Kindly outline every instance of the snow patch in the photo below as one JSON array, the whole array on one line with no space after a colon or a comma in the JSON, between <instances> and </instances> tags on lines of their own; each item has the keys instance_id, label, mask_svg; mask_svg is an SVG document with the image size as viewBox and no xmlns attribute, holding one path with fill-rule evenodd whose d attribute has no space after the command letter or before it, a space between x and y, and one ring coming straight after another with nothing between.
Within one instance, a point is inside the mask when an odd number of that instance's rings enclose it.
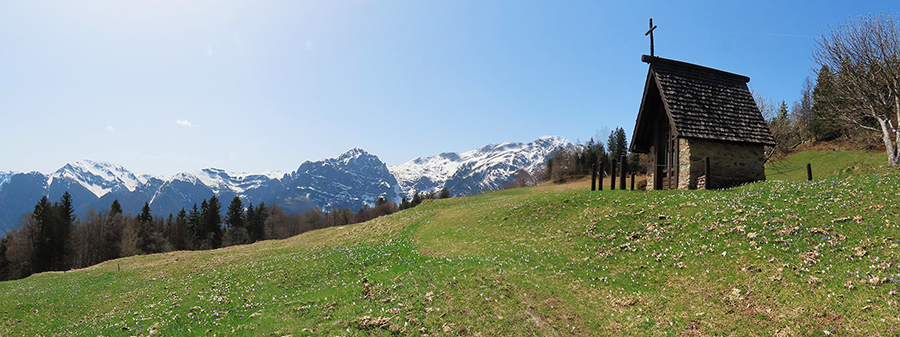
<instances>
[{"instance_id":1,"label":"snow patch","mask_svg":"<svg viewBox=\"0 0 900 337\"><path fill-rule=\"evenodd\" d=\"M11 177L17 173L18 172L8 171L0 171L0 190L2 190L3 185L7 183L11 178Z\"/></svg>"}]
</instances>

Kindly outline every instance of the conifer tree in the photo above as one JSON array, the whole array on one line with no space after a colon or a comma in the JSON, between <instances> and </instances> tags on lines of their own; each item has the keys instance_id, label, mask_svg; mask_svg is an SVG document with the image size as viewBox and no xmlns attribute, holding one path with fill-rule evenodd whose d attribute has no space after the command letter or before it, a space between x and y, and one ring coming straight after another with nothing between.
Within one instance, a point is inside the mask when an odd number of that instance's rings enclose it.
<instances>
[{"instance_id":1,"label":"conifer tree","mask_svg":"<svg viewBox=\"0 0 900 337\"><path fill-rule=\"evenodd\" d=\"M251 241L257 241L265 239L265 223L268 218L269 213L264 202L260 202L260 204L256 206L252 213L252 217L250 216L250 212L248 208L248 231L250 235Z\"/></svg>"},{"instance_id":2,"label":"conifer tree","mask_svg":"<svg viewBox=\"0 0 900 337\"><path fill-rule=\"evenodd\" d=\"M250 237L250 242L255 242L262 239L262 235L260 235L260 231L256 228L257 221L256 219L257 217L254 206L251 202L247 207L244 221L247 227L247 230Z\"/></svg>"},{"instance_id":3,"label":"conifer tree","mask_svg":"<svg viewBox=\"0 0 900 337\"><path fill-rule=\"evenodd\" d=\"M409 199L408 201L406 197L403 197L401 201L401 203L399 207L400 210L404 210L409 208L411 207L410 204Z\"/></svg>"},{"instance_id":4,"label":"conifer tree","mask_svg":"<svg viewBox=\"0 0 900 337\"><path fill-rule=\"evenodd\" d=\"M112 203L110 208L110 212L109 215L111 216L116 214L120 214L120 216L123 212L120 204L118 200L116 198Z\"/></svg>"},{"instance_id":5,"label":"conifer tree","mask_svg":"<svg viewBox=\"0 0 900 337\"><path fill-rule=\"evenodd\" d=\"M787 120L788 118L788 107L785 101L782 101L782 102L779 108L778 114L778 118L783 120Z\"/></svg>"},{"instance_id":6,"label":"conifer tree","mask_svg":"<svg viewBox=\"0 0 900 337\"><path fill-rule=\"evenodd\" d=\"M227 226L224 233L223 244L227 246L233 245L246 244L252 242L252 240L246 227L243 205L239 197L235 196L227 209L226 214L225 222Z\"/></svg>"},{"instance_id":7,"label":"conifer tree","mask_svg":"<svg viewBox=\"0 0 900 337\"><path fill-rule=\"evenodd\" d=\"M33 236L33 260L32 264L35 272L41 272L49 270L52 253L49 244L52 228L50 213L52 213L51 205L46 196L43 196L35 206L32 216L34 220L35 228Z\"/></svg>"},{"instance_id":8,"label":"conifer tree","mask_svg":"<svg viewBox=\"0 0 900 337\"><path fill-rule=\"evenodd\" d=\"M189 230L193 248L198 250L203 237L205 237L205 233L202 233L203 227L202 229L200 221L201 217L201 213L198 209L197 204L193 204L192 210L189 212L188 219L188 228Z\"/></svg>"},{"instance_id":9,"label":"conifer tree","mask_svg":"<svg viewBox=\"0 0 900 337\"><path fill-rule=\"evenodd\" d=\"M245 222L243 205L241 200L239 197L235 196L231 202L227 210L226 219L226 223L230 229L235 228L245 228Z\"/></svg>"},{"instance_id":10,"label":"conifer tree","mask_svg":"<svg viewBox=\"0 0 900 337\"><path fill-rule=\"evenodd\" d=\"M835 83L835 75L829 66L823 65L818 71L816 83L812 93L812 117L810 123L810 128L814 137L819 140L831 140L840 136L837 108L843 104L836 92Z\"/></svg>"},{"instance_id":11,"label":"conifer tree","mask_svg":"<svg viewBox=\"0 0 900 337\"><path fill-rule=\"evenodd\" d=\"M222 240L221 211L222 206L217 197L214 195L210 198L208 203L205 203L206 207L202 211L202 217L201 221L203 225L205 237L204 236L205 243L208 249L213 249L221 247Z\"/></svg>"},{"instance_id":12,"label":"conifer tree","mask_svg":"<svg viewBox=\"0 0 900 337\"><path fill-rule=\"evenodd\" d=\"M208 238L211 232L211 228L208 222L208 217L209 209L207 200L203 199L201 203L199 216L198 221L198 230L199 244L198 248L202 250L210 249Z\"/></svg>"},{"instance_id":13,"label":"conifer tree","mask_svg":"<svg viewBox=\"0 0 900 337\"><path fill-rule=\"evenodd\" d=\"M55 254L54 263L54 270L64 270L68 268L67 261L71 251L73 251L71 236L77 218L74 212L73 203L71 195L66 191L60 199L57 209L59 222L54 245Z\"/></svg>"},{"instance_id":14,"label":"conifer tree","mask_svg":"<svg viewBox=\"0 0 900 337\"><path fill-rule=\"evenodd\" d=\"M450 192L446 187L441 189L439 197L441 199L445 199L450 197Z\"/></svg>"},{"instance_id":15,"label":"conifer tree","mask_svg":"<svg viewBox=\"0 0 900 337\"><path fill-rule=\"evenodd\" d=\"M189 242L190 235L188 226L187 213L183 207L176 216L172 225L171 233L169 238L170 242L175 250L184 250L189 249Z\"/></svg>"},{"instance_id":16,"label":"conifer tree","mask_svg":"<svg viewBox=\"0 0 900 337\"><path fill-rule=\"evenodd\" d=\"M627 155L628 151L627 136L623 128L618 127L616 131L616 147L617 149L616 158L620 160L621 156Z\"/></svg>"},{"instance_id":17,"label":"conifer tree","mask_svg":"<svg viewBox=\"0 0 900 337\"><path fill-rule=\"evenodd\" d=\"M66 214L71 214L71 196L66 192L62 199L68 206L64 207L57 203L51 204L46 196L43 196L36 206L32 214L35 224L35 231L33 237L33 264L34 272L40 272L52 270L63 270L64 266L66 248L72 217ZM68 220L61 218L65 215Z\"/></svg>"},{"instance_id":18,"label":"conifer tree","mask_svg":"<svg viewBox=\"0 0 900 337\"><path fill-rule=\"evenodd\" d=\"M151 212L151 209L149 205L149 202L145 202L145 204L142 208L142 212L137 218L138 221L142 223L150 223L153 219Z\"/></svg>"}]
</instances>

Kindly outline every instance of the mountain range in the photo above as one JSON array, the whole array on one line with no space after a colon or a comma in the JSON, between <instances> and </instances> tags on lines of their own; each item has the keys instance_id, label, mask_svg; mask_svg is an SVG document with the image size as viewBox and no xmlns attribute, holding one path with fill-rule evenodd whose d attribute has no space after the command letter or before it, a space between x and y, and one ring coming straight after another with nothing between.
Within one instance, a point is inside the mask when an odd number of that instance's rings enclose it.
<instances>
[{"instance_id":1,"label":"mountain range","mask_svg":"<svg viewBox=\"0 0 900 337\"><path fill-rule=\"evenodd\" d=\"M158 216L178 212L215 195L226 205L237 195L245 203L276 204L288 213L301 212L314 206L326 210L349 207L352 211L373 206L379 198L397 202L418 192L436 191L446 187L455 196L464 196L501 188L510 182L518 169L534 172L561 147L576 146L562 137L549 136L527 143L507 142L461 153L444 153L429 157L421 157L389 168L378 157L358 148L351 149L336 157L317 161L305 161L295 172L234 173L214 168L179 173L168 177L134 174L120 165L99 161L84 160L67 164L53 173L0 171L0 235L18 227L23 215L30 213L43 195L55 202L66 190L72 195L76 214L83 215L90 209L107 210L114 199L119 201L125 213L138 213L145 202L149 202L153 213Z\"/></svg>"}]
</instances>

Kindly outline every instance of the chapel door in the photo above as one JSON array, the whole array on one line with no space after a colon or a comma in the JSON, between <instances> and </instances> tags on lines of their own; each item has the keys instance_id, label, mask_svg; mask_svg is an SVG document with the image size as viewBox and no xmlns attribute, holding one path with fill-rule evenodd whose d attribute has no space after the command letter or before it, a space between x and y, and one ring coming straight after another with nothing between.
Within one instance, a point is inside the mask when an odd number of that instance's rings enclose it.
<instances>
[{"instance_id":1,"label":"chapel door","mask_svg":"<svg viewBox=\"0 0 900 337\"><path fill-rule=\"evenodd\" d=\"M677 189L678 166L677 163L678 158L677 151L677 139L668 134L666 138L666 164L664 168L664 174L665 180L663 184L664 189L671 190Z\"/></svg>"},{"instance_id":2,"label":"chapel door","mask_svg":"<svg viewBox=\"0 0 900 337\"><path fill-rule=\"evenodd\" d=\"M677 189L677 173L678 167L677 162L678 158L677 151L677 138L672 135L671 129L667 122L664 118L658 125L658 129L655 147L656 149L657 167L655 181L655 186L659 189Z\"/></svg>"}]
</instances>

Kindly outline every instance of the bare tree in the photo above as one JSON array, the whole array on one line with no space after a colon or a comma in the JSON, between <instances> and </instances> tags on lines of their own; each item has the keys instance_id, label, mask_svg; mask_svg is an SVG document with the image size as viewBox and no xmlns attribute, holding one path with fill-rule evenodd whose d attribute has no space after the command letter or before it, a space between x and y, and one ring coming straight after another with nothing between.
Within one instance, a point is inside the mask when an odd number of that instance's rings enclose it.
<instances>
[{"instance_id":1,"label":"bare tree","mask_svg":"<svg viewBox=\"0 0 900 337\"><path fill-rule=\"evenodd\" d=\"M787 114L787 107L785 102L778 104L773 100L762 95L756 92L752 92L753 97L775 140L776 146L765 146L765 155L767 162L774 157L786 154L795 148L799 143L796 139L796 134L793 121Z\"/></svg>"},{"instance_id":2,"label":"bare tree","mask_svg":"<svg viewBox=\"0 0 900 337\"><path fill-rule=\"evenodd\" d=\"M830 100L839 117L861 128L881 133L888 158L888 165L900 165L900 154L897 147L900 142L900 25L892 19L892 14L884 14L856 17L836 27L832 26L829 31L824 33L814 54L814 58L819 65L829 67L835 72L834 85L836 97Z\"/></svg>"},{"instance_id":3,"label":"bare tree","mask_svg":"<svg viewBox=\"0 0 900 337\"><path fill-rule=\"evenodd\" d=\"M74 242L75 250L73 266L80 268L86 267L104 261L102 254L102 235L103 225L106 220L105 215L97 212L93 209L90 209L75 230L75 237Z\"/></svg>"},{"instance_id":4,"label":"bare tree","mask_svg":"<svg viewBox=\"0 0 900 337\"><path fill-rule=\"evenodd\" d=\"M33 273L34 251L34 239L36 228L36 220L29 214L23 216L18 229L6 233L8 238L6 257L10 261L11 265L9 266L7 279L17 279L27 277Z\"/></svg>"}]
</instances>

